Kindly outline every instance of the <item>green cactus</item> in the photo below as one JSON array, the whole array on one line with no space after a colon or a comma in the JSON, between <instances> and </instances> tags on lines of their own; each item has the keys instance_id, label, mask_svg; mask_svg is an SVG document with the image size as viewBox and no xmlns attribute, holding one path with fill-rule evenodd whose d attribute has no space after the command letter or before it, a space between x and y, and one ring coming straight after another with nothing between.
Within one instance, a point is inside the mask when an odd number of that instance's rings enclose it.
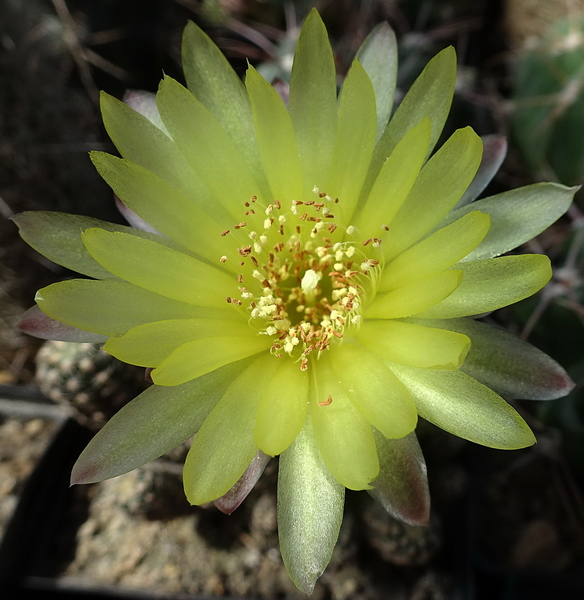
<instances>
[{"instance_id":1,"label":"green cactus","mask_svg":"<svg viewBox=\"0 0 584 600\"><path fill-rule=\"evenodd\" d=\"M551 27L548 33L537 46L522 53L517 65L516 78L513 92L514 108L511 125L513 134L528 166L538 176L552 178L569 185L582 183L584 179L584 18L572 19L559 21Z\"/></svg>"}]
</instances>

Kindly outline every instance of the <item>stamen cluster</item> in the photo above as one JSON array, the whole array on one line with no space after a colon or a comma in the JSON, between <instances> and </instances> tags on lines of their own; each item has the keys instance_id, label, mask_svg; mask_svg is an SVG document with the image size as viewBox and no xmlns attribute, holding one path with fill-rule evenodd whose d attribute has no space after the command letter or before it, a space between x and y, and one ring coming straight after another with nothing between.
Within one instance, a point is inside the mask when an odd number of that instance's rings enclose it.
<instances>
[{"instance_id":1,"label":"stamen cluster","mask_svg":"<svg viewBox=\"0 0 584 600\"><path fill-rule=\"evenodd\" d=\"M250 314L250 324L262 321L259 333L275 337L270 352L279 358L284 354L298 358L302 372L307 370L309 356L314 352L319 354L328 348L335 339L342 340L347 328L359 326L366 293L373 291L380 271L381 256L374 258L370 256L381 246L381 239L368 239L361 243L356 240L357 234L354 226L342 227L331 209L340 202L338 198L333 199L315 187L313 191L317 199L306 201L293 200L286 211L278 199L264 208L262 221L256 213L257 197L245 203L245 217L251 217L249 225L253 227L248 235L249 242L237 247L242 272L238 276L240 298L228 298L227 302L241 306L246 304ZM238 230L248 226L248 222L241 222L233 227Z\"/></svg>"}]
</instances>

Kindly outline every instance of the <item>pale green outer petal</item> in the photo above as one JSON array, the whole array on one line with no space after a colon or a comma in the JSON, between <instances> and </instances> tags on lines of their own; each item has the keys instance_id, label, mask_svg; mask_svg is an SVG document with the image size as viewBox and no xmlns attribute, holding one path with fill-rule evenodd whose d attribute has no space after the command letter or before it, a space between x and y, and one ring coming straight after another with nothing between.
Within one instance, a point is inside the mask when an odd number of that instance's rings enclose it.
<instances>
[{"instance_id":1,"label":"pale green outer petal","mask_svg":"<svg viewBox=\"0 0 584 600\"><path fill-rule=\"evenodd\" d=\"M425 117L429 117L432 123L432 131L430 144L428 150L428 155L438 140L449 112L453 96L456 79L456 55L453 47L448 47L431 59L403 99L377 144L365 186L365 190L371 187L382 165L400 139L413 127L422 121Z\"/></svg>"},{"instance_id":2,"label":"pale green outer petal","mask_svg":"<svg viewBox=\"0 0 584 600\"><path fill-rule=\"evenodd\" d=\"M249 164L256 179L263 180L263 175L258 148L255 142L253 121L250 103L241 80L219 48L214 43L196 24L189 22L184 30L182 42L182 64L188 88L210 111L234 141Z\"/></svg>"},{"instance_id":3,"label":"pale green outer petal","mask_svg":"<svg viewBox=\"0 0 584 600\"><path fill-rule=\"evenodd\" d=\"M412 432L417 424L417 410L409 392L379 358L355 344L346 342L331 350L331 365L344 391L360 414L387 438L400 438Z\"/></svg>"},{"instance_id":4,"label":"pale green outer petal","mask_svg":"<svg viewBox=\"0 0 584 600\"><path fill-rule=\"evenodd\" d=\"M182 190L186 194L192 194L194 190L204 197L208 197L208 191L201 187L201 183L177 148L172 139L146 118L122 102L103 92L100 97L103 121L108 134L121 155L128 160L139 165L148 170Z\"/></svg>"},{"instance_id":5,"label":"pale green outer petal","mask_svg":"<svg viewBox=\"0 0 584 600\"><path fill-rule=\"evenodd\" d=\"M301 590L308 594L313 591L315 583L324 571L330 560L338 537L343 517L344 497L345 489L333 476L324 464L316 443L309 416L305 425L293 443L279 458L277 515L279 543L283 561L292 580Z\"/></svg>"},{"instance_id":6,"label":"pale green outer petal","mask_svg":"<svg viewBox=\"0 0 584 600\"><path fill-rule=\"evenodd\" d=\"M244 202L248 201L255 195L260 196L268 190L259 189L260 182L255 181L241 151L221 125L202 103L195 98L192 93L170 77L165 77L160 84L157 96L157 104L162 118L182 154L216 199L239 221L244 213Z\"/></svg>"},{"instance_id":7,"label":"pale green outer petal","mask_svg":"<svg viewBox=\"0 0 584 600\"><path fill-rule=\"evenodd\" d=\"M110 272L131 283L172 299L199 305L220 307L226 302L226 298L237 289L236 280L223 272L200 261L193 257L166 247L156 242L140 238L121 232L108 232L96 228L87 230L82 235L82 240L91 255Z\"/></svg>"},{"instance_id":8,"label":"pale green outer petal","mask_svg":"<svg viewBox=\"0 0 584 600\"><path fill-rule=\"evenodd\" d=\"M462 281L462 271L451 270L433 274L410 283L390 292L378 294L372 304L365 308L365 315L367 319L377 318L382 319L393 319L405 317L418 313L429 308L442 301L455 291Z\"/></svg>"},{"instance_id":9,"label":"pale green outer petal","mask_svg":"<svg viewBox=\"0 0 584 600\"><path fill-rule=\"evenodd\" d=\"M310 390L310 412L317 444L325 464L338 481L348 488L355 490L369 489L371 481L378 475L379 465L371 426L353 405L341 386L340 381L330 366L330 357L325 353L320 356L318 363L313 368Z\"/></svg>"},{"instance_id":10,"label":"pale green outer petal","mask_svg":"<svg viewBox=\"0 0 584 600\"><path fill-rule=\"evenodd\" d=\"M221 266L219 260L225 253L225 241L220 234L225 228L200 208L198 204L168 183L152 173L135 164L101 152L91 152L91 159L99 173L125 205L161 233L169 237L187 249ZM215 211L217 218L225 217L220 211ZM230 266L228 261L225 266Z\"/></svg>"},{"instance_id":11,"label":"pale green outer petal","mask_svg":"<svg viewBox=\"0 0 584 600\"><path fill-rule=\"evenodd\" d=\"M85 229L92 227L101 227L110 230L130 231L129 227L113 224L93 218L57 212L35 211L27 211L11 217L18 227L20 235L26 243L47 258L56 263L79 273L92 277L103 279L118 279L95 261L86 250L81 240L81 232Z\"/></svg>"},{"instance_id":12,"label":"pale green outer petal","mask_svg":"<svg viewBox=\"0 0 584 600\"><path fill-rule=\"evenodd\" d=\"M410 130L399 142L383 165L367 199L356 221L356 225L365 237L374 236L380 237L383 232L382 226L387 226L395 216L411 190L422 166L427 150L431 128L429 119L424 119L421 123Z\"/></svg>"},{"instance_id":13,"label":"pale green outer petal","mask_svg":"<svg viewBox=\"0 0 584 600\"><path fill-rule=\"evenodd\" d=\"M158 235L89 217L58 212L38 211L27 211L11 217L18 227L21 237L32 247L44 256L56 263L85 275L95 278L117 280L117 277L105 269L90 256L81 239L81 233L85 230L91 228L98 228L111 232L122 232L136 237L155 241L171 247L176 245L169 240Z\"/></svg>"},{"instance_id":14,"label":"pale green outer petal","mask_svg":"<svg viewBox=\"0 0 584 600\"><path fill-rule=\"evenodd\" d=\"M392 516L411 525L424 525L428 523L430 508L430 499L426 466L422 452L414 432L400 439L387 439L378 431L374 429L374 433L380 464L380 473L373 483L373 487L369 492Z\"/></svg>"},{"instance_id":15,"label":"pale green outer petal","mask_svg":"<svg viewBox=\"0 0 584 600\"><path fill-rule=\"evenodd\" d=\"M440 327L468 335L472 342L471 349L465 360L461 370L506 397L539 400L550 400L565 396L573 389L574 385L567 373L558 363L536 348L505 331L472 319L450 319L433 321L419 321L432 327Z\"/></svg>"},{"instance_id":16,"label":"pale green outer petal","mask_svg":"<svg viewBox=\"0 0 584 600\"><path fill-rule=\"evenodd\" d=\"M448 213L456 203L472 180L481 161L482 141L471 128L467 127L456 131L447 141L430 159L422 169L410 193L393 220L389 225L389 233L383 237L383 253L387 260L393 258L428 234Z\"/></svg>"},{"instance_id":17,"label":"pale green outer petal","mask_svg":"<svg viewBox=\"0 0 584 600\"><path fill-rule=\"evenodd\" d=\"M478 210L491 216L491 229L481 244L463 260L475 260L494 257L509 251L526 242L543 231L567 211L579 186L570 188L556 183L537 183L480 200L450 213L440 226L450 223L468 212Z\"/></svg>"},{"instance_id":18,"label":"pale green outer petal","mask_svg":"<svg viewBox=\"0 0 584 600\"><path fill-rule=\"evenodd\" d=\"M294 132L290 116L282 100L276 91L254 68L249 66L246 77L246 87L251 103L256 136L260 154L266 175L273 197L283 202L302 198L304 192L301 166Z\"/></svg>"},{"instance_id":19,"label":"pale green outer petal","mask_svg":"<svg viewBox=\"0 0 584 600\"><path fill-rule=\"evenodd\" d=\"M292 69L289 99L289 109L296 135L304 176L305 192L308 198L313 187L323 185L331 163L334 142L336 135L337 105L336 92L336 73L334 60L326 29L317 11L313 9L306 19L297 42Z\"/></svg>"},{"instance_id":20,"label":"pale green outer petal","mask_svg":"<svg viewBox=\"0 0 584 600\"><path fill-rule=\"evenodd\" d=\"M73 468L71 483L90 483L114 477L130 471L164 454L193 436L233 380L250 364L248 360L230 365L191 382L171 388L152 386L118 411L95 436L80 456Z\"/></svg>"},{"instance_id":21,"label":"pale green outer petal","mask_svg":"<svg viewBox=\"0 0 584 600\"><path fill-rule=\"evenodd\" d=\"M173 300L147 290L122 281L98 281L83 279L77 279L55 283L38 291L35 300L43 312L52 318L87 331L109 336L123 334L133 327L149 322L170 319L193 318L240 319L240 315L231 307L226 309L220 308L202 307Z\"/></svg>"},{"instance_id":22,"label":"pale green outer petal","mask_svg":"<svg viewBox=\"0 0 584 600\"><path fill-rule=\"evenodd\" d=\"M407 250L397 257L384 268L378 284L378 290L383 291L394 289L409 282L449 268L464 257L478 245L488 232L490 224L490 217L478 211L473 211L448 226L441 229Z\"/></svg>"},{"instance_id":23,"label":"pale green outer petal","mask_svg":"<svg viewBox=\"0 0 584 600\"><path fill-rule=\"evenodd\" d=\"M177 385L198 377L232 362L237 361L267 350L272 342L265 336L258 336L250 329L246 336L236 334L203 338L188 342L173 351L171 355L161 362L151 374L153 382L159 385L170 386Z\"/></svg>"},{"instance_id":24,"label":"pale green outer petal","mask_svg":"<svg viewBox=\"0 0 584 600\"><path fill-rule=\"evenodd\" d=\"M413 367L450 370L459 368L463 362L470 348L471 342L467 336L450 331L392 320L382 321L371 321L367 320L356 334L359 341L372 352L388 360ZM382 430L386 437L398 437L386 435ZM382 429L374 424L380 430Z\"/></svg>"},{"instance_id":25,"label":"pale green outer petal","mask_svg":"<svg viewBox=\"0 0 584 600\"><path fill-rule=\"evenodd\" d=\"M234 335L238 336L253 335L253 331L245 321L238 322L226 320L202 319L177 319L147 323L133 328L121 337L110 337L105 346L105 350L122 361L136 365L147 367L156 367L175 350L188 342L203 338Z\"/></svg>"},{"instance_id":26,"label":"pale green outer petal","mask_svg":"<svg viewBox=\"0 0 584 600\"><path fill-rule=\"evenodd\" d=\"M368 170L375 143L376 119L376 110L374 90L368 75L360 64L355 60L344 82L339 99L337 130L329 179L324 190L331 198L339 198L340 202L335 208L335 213L339 211L347 223L353 214Z\"/></svg>"},{"instance_id":27,"label":"pale green outer petal","mask_svg":"<svg viewBox=\"0 0 584 600\"><path fill-rule=\"evenodd\" d=\"M387 22L383 22L376 26L369 34L357 51L356 58L361 64L367 73L373 85L375 93L377 120L377 140L381 135L386 127L393 108L393 102L396 84L398 65L398 52L395 34Z\"/></svg>"},{"instance_id":28,"label":"pale green outer petal","mask_svg":"<svg viewBox=\"0 0 584 600\"><path fill-rule=\"evenodd\" d=\"M301 371L298 364L292 359L280 359L281 364L273 379L268 383L262 397L258 410L254 432L256 444L263 452L271 456L276 456L286 450L294 440L301 430L306 420L308 405L309 377L307 373Z\"/></svg>"},{"instance_id":29,"label":"pale green outer petal","mask_svg":"<svg viewBox=\"0 0 584 600\"><path fill-rule=\"evenodd\" d=\"M254 361L238 378L233 381L219 402L205 420L195 439L187 456L183 473L185 493L190 504L202 504L213 500L227 493L242 475L258 451L253 434L255 417L263 391L275 372L278 362L269 354Z\"/></svg>"},{"instance_id":30,"label":"pale green outer petal","mask_svg":"<svg viewBox=\"0 0 584 600\"><path fill-rule=\"evenodd\" d=\"M462 271L463 277L460 285L453 293L440 303L417 314L417 318L431 318L446 319L483 314L514 303L533 295L548 283L552 275L551 265L548 257L543 255L515 255L462 263L458 263L456 268Z\"/></svg>"},{"instance_id":31,"label":"pale green outer petal","mask_svg":"<svg viewBox=\"0 0 584 600\"><path fill-rule=\"evenodd\" d=\"M494 392L471 377L460 371L439 371L406 367L394 364L390 367L408 388L414 397L420 416L447 431L460 437L485 446L502 449L516 449L526 447L536 442L535 437L525 422L513 408Z\"/></svg>"}]
</instances>

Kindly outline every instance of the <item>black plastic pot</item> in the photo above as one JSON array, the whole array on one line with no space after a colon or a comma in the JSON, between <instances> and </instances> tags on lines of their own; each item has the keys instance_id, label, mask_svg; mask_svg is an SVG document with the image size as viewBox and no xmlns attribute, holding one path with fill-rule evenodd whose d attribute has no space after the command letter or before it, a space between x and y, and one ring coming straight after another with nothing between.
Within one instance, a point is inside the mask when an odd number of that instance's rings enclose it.
<instances>
[{"instance_id":1,"label":"black plastic pot","mask_svg":"<svg viewBox=\"0 0 584 600\"><path fill-rule=\"evenodd\" d=\"M25 580L35 560L39 560L39 553L58 525L55 521L55 509L63 502L68 491L68 471L79 452L90 438L89 433L71 419L63 409L50 403L34 389L11 386L0 386L0 412L3 416L24 419L41 418L54 421L58 426L56 433L34 469L22 487L15 510L6 526L0 545L0 587L3 597L24 598L22 592Z\"/></svg>"}]
</instances>

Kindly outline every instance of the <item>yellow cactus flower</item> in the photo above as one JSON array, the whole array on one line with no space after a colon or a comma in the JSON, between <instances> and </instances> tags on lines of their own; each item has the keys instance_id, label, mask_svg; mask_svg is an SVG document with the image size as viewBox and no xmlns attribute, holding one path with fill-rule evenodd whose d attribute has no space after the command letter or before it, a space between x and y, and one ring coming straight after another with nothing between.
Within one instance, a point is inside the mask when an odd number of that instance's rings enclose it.
<instances>
[{"instance_id":1,"label":"yellow cactus flower","mask_svg":"<svg viewBox=\"0 0 584 600\"><path fill-rule=\"evenodd\" d=\"M449 47L430 61L390 119L396 75L395 38L387 25L379 26L364 42L339 92L331 45L317 11L307 17L295 51L288 105L251 65L243 84L211 40L193 23L184 31L183 60L188 89L166 76L145 115L108 95L101 96L105 126L123 158L95 151L91 160L123 204L133 228L59 213L24 213L14 218L25 240L50 259L90 277L56 283L37 292L37 306L23 318L23 329L41 336L104 343L106 350L123 361L150 368L153 385L121 410L91 442L73 469L73 483L93 482L116 476L155 458L196 434L184 467L185 493L193 505L215 500L231 511L258 478L267 457L279 455L278 516L282 554L290 575L299 587L310 592L331 557L342 517L344 489L371 490L393 514L413 524L426 521L429 507L424 465L414 432L419 415L455 435L495 448L523 448L536 440L519 414L500 395L546 399L565 395L572 384L560 366L531 346L472 318L523 299L540 290L552 276L549 259L541 255L500 256L541 232L567 210L575 190L555 184L537 184L474 202L499 165L503 150L500 138L480 139L471 128L460 129L434 152L451 104L456 76L455 52Z\"/></svg>"}]
</instances>

